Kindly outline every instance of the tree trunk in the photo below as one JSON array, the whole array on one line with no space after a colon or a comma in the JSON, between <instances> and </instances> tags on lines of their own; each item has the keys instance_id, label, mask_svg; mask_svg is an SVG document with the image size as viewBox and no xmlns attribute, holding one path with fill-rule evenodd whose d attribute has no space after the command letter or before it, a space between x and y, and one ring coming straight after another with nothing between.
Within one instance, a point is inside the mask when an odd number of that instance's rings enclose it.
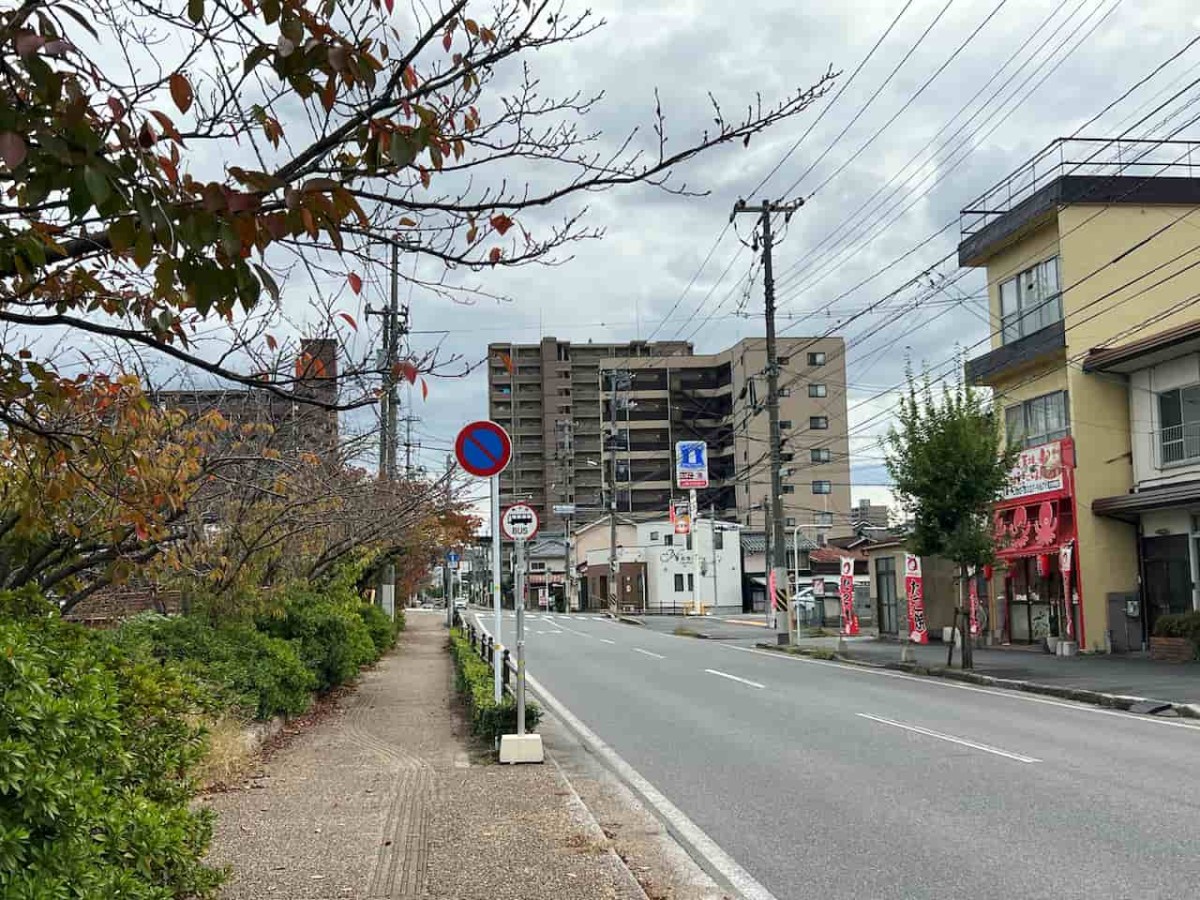
<instances>
[{"instance_id":1,"label":"tree trunk","mask_svg":"<svg viewBox=\"0 0 1200 900\"><path fill-rule=\"evenodd\" d=\"M960 610L963 624L962 631L961 663L963 671L973 669L973 654L972 637L970 633L970 606L968 580L968 567L963 563L960 567Z\"/></svg>"}]
</instances>

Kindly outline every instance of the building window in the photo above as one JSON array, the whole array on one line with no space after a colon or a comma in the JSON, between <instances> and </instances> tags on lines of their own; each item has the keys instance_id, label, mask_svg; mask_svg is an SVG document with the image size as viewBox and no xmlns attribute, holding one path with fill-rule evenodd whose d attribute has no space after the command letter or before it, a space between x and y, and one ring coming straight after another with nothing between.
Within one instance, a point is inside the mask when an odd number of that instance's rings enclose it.
<instances>
[{"instance_id":1,"label":"building window","mask_svg":"<svg viewBox=\"0 0 1200 900\"><path fill-rule=\"evenodd\" d=\"M793 528L797 527L797 521L795 517L785 517L785 527L789 528Z\"/></svg>"},{"instance_id":2,"label":"building window","mask_svg":"<svg viewBox=\"0 0 1200 900\"><path fill-rule=\"evenodd\" d=\"M781 462L785 463L794 461L795 455L793 452L785 452L780 455Z\"/></svg>"},{"instance_id":3,"label":"building window","mask_svg":"<svg viewBox=\"0 0 1200 900\"><path fill-rule=\"evenodd\" d=\"M809 366L822 366L826 364L826 353L822 351L823 352L810 352L807 354Z\"/></svg>"},{"instance_id":4,"label":"building window","mask_svg":"<svg viewBox=\"0 0 1200 900\"><path fill-rule=\"evenodd\" d=\"M1024 271L1000 285L1000 296L1002 343L1007 344L1040 330L1062 319L1061 300L1058 257L1053 257Z\"/></svg>"},{"instance_id":5,"label":"building window","mask_svg":"<svg viewBox=\"0 0 1200 900\"><path fill-rule=\"evenodd\" d=\"M537 561L531 561L529 565L530 571L534 572L538 572L545 571L547 565L543 562Z\"/></svg>"},{"instance_id":6,"label":"building window","mask_svg":"<svg viewBox=\"0 0 1200 900\"><path fill-rule=\"evenodd\" d=\"M1033 398L1006 408L1005 413L1005 428L1009 441L1020 446L1031 447L1066 437L1070 434L1067 391L1059 391Z\"/></svg>"},{"instance_id":7,"label":"building window","mask_svg":"<svg viewBox=\"0 0 1200 900\"><path fill-rule=\"evenodd\" d=\"M723 536L724 532L718 528L713 534L713 540L714 550L723 550L724 548Z\"/></svg>"},{"instance_id":8,"label":"building window","mask_svg":"<svg viewBox=\"0 0 1200 900\"><path fill-rule=\"evenodd\" d=\"M673 539L674 535L668 533L663 536L663 542L664 546L673 546Z\"/></svg>"},{"instance_id":9,"label":"building window","mask_svg":"<svg viewBox=\"0 0 1200 900\"><path fill-rule=\"evenodd\" d=\"M792 420L780 420L779 425L781 431L787 431L792 429L793 425Z\"/></svg>"},{"instance_id":10,"label":"building window","mask_svg":"<svg viewBox=\"0 0 1200 900\"><path fill-rule=\"evenodd\" d=\"M831 460L831 452L829 448L810 448L810 462L817 464L829 463Z\"/></svg>"},{"instance_id":11,"label":"building window","mask_svg":"<svg viewBox=\"0 0 1200 900\"><path fill-rule=\"evenodd\" d=\"M778 366L782 367L786 367L790 362L790 356L777 356L777 362Z\"/></svg>"},{"instance_id":12,"label":"building window","mask_svg":"<svg viewBox=\"0 0 1200 900\"><path fill-rule=\"evenodd\" d=\"M777 395L782 398L786 397L790 397L792 392L790 387L779 387L777 393Z\"/></svg>"},{"instance_id":13,"label":"building window","mask_svg":"<svg viewBox=\"0 0 1200 900\"><path fill-rule=\"evenodd\" d=\"M818 512L816 515L816 522L818 526L827 527L831 527L833 524L833 513L829 512Z\"/></svg>"},{"instance_id":14,"label":"building window","mask_svg":"<svg viewBox=\"0 0 1200 900\"><path fill-rule=\"evenodd\" d=\"M790 484L786 484L782 486L782 494L795 494L795 486Z\"/></svg>"},{"instance_id":15,"label":"building window","mask_svg":"<svg viewBox=\"0 0 1200 900\"><path fill-rule=\"evenodd\" d=\"M1162 466L1200 458L1200 385L1159 393L1159 445Z\"/></svg>"},{"instance_id":16,"label":"building window","mask_svg":"<svg viewBox=\"0 0 1200 900\"><path fill-rule=\"evenodd\" d=\"M690 532L686 535L685 540L686 540L685 547L687 550L691 550L693 545L692 535Z\"/></svg>"},{"instance_id":17,"label":"building window","mask_svg":"<svg viewBox=\"0 0 1200 900\"><path fill-rule=\"evenodd\" d=\"M824 416L812 416L810 419L810 430L828 430L828 417Z\"/></svg>"},{"instance_id":18,"label":"building window","mask_svg":"<svg viewBox=\"0 0 1200 900\"><path fill-rule=\"evenodd\" d=\"M684 576L680 573L676 573L674 576L674 588L675 592L684 592Z\"/></svg>"},{"instance_id":19,"label":"building window","mask_svg":"<svg viewBox=\"0 0 1200 900\"><path fill-rule=\"evenodd\" d=\"M660 536L659 532L655 531L650 531L650 540L653 542L657 542Z\"/></svg>"},{"instance_id":20,"label":"building window","mask_svg":"<svg viewBox=\"0 0 1200 900\"><path fill-rule=\"evenodd\" d=\"M690 572L687 576L688 591L693 592L695 588L694 585L694 574Z\"/></svg>"},{"instance_id":21,"label":"building window","mask_svg":"<svg viewBox=\"0 0 1200 900\"><path fill-rule=\"evenodd\" d=\"M828 480L814 480L812 483L812 493L816 495L826 495L831 494L831 482Z\"/></svg>"},{"instance_id":22,"label":"building window","mask_svg":"<svg viewBox=\"0 0 1200 900\"><path fill-rule=\"evenodd\" d=\"M827 395L827 385L822 383L813 383L808 385L808 396L811 398L825 398Z\"/></svg>"}]
</instances>

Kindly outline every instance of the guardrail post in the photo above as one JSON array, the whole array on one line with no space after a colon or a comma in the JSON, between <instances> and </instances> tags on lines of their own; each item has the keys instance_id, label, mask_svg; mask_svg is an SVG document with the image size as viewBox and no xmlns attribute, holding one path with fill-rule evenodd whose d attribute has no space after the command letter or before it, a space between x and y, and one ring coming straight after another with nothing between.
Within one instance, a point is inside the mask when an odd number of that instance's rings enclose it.
<instances>
[{"instance_id":1,"label":"guardrail post","mask_svg":"<svg viewBox=\"0 0 1200 900\"><path fill-rule=\"evenodd\" d=\"M504 691L509 688L510 676L510 650L504 649L502 656L502 678Z\"/></svg>"},{"instance_id":2,"label":"guardrail post","mask_svg":"<svg viewBox=\"0 0 1200 900\"><path fill-rule=\"evenodd\" d=\"M486 661L490 664L492 664L494 659L494 639L490 634L487 638L486 653Z\"/></svg>"}]
</instances>

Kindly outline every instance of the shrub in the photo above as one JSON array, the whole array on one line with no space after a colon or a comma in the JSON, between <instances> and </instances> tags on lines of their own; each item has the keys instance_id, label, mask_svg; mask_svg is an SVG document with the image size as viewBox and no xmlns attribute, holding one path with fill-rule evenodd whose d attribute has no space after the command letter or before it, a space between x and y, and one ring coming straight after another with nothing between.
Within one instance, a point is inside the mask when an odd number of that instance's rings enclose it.
<instances>
[{"instance_id":1,"label":"shrub","mask_svg":"<svg viewBox=\"0 0 1200 900\"><path fill-rule=\"evenodd\" d=\"M517 729L517 710L514 698L506 694L498 705L494 699L494 675L489 665L480 658L459 630L451 631L451 651L455 662L457 690L465 696L470 711L473 733L484 738L498 739L501 735L515 733ZM526 726L528 731L534 731L542 716L539 704L526 700Z\"/></svg>"},{"instance_id":2,"label":"shrub","mask_svg":"<svg viewBox=\"0 0 1200 900\"><path fill-rule=\"evenodd\" d=\"M193 788L191 772L204 751L203 733L197 724L201 691L194 681L176 668L135 654L102 636L54 619L0 623L0 895L9 898L120 898L142 900L213 896L221 874L201 864L211 836L211 812L189 808Z\"/></svg>"},{"instance_id":3,"label":"shrub","mask_svg":"<svg viewBox=\"0 0 1200 900\"><path fill-rule=\"evenodd\" d=\"M1187 638L1200 650L1200 611L1191 611L1187 613L1163 615L1158 617L1155 623L1154 635L1160 637L1174 637Z\"/></svg>"},{"instance_id":4,"label":"shrub","mask_svg":"<svg viewBox=\"0 0 1200 900\"><path fill-rule=\"evenodd\" d=\"M316 677L318 690L325 691L355 679L361 667L377 659L376 648L366 624L355 609L337 605L308 590L296 589L286 599L281 615L259 618L259 628L264 632L296 643L301 660Z\"/></svg>"},{"instance_id":5,"label":"shrub","mask_svg":"<svg viewBox=\"0 0 1200 900\"><path fill-rule=\"evenodd\" d=\"M249 715L264 719L279 715L296 715L308 710L318 680L301 659L295 645L285 640L260 632L248 624L228 624L215 627L202 617L181 617L141 616L123 626L118 639L142 643L156 658L173 660L209 687L220 706L237 708Z\"/></svg>"},{"instance_id":6,"label":"shrub","mask_svg":"<svg viewBox=\"0 0 1200 900\"><path fill-rule=\"evenodd\" d=\"M376 657L381 656L394 647L399 632L403 627L403 611L397 611L397 619L393 622L381 608L369 603L359 603L357 611L367 628L376 651Z\"/></svg>"}]
</instances>

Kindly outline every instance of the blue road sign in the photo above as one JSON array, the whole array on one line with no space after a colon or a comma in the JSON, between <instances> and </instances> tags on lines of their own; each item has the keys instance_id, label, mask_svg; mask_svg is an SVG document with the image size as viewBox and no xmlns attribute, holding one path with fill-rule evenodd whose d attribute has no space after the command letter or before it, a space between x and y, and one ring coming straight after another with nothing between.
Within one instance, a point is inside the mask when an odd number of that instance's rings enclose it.
<instances>
[{"instance_id":1,"label":"blue road sign","mask_svg":"<svg viewBox=\"0 0 1200 900\"><path fill-rule=\"evenodd\" d=\"M447 560L452 564L456 564L460 560L460 556L458 552L454 551L449 551L446 556Z\"/></svg>"},{"instance_id":2,"label":"blue road sign","mask_svg":"<svg viewBox=\"0 0 1200 900\"><path fill-rule=\"evenodd\" d=\"M469 473L478 477L491 477L504 470L511 457L511 441L506 431L500 426L488 420L480 420L465 426L458 434L455 445L456 458L460 466Z\"/></svg>"},{"instance_id":3,"label":"blue road sign","mask_svg":"<svg viewBox=\"0 0 1200 900\"><path fill-rule=\"evenodd\" d=\"M679 487L688 489L707 488L709 483L707 460L707 444L702 441L678 441L676 445L676 480Z\"/></svg>"}]
</instances>

